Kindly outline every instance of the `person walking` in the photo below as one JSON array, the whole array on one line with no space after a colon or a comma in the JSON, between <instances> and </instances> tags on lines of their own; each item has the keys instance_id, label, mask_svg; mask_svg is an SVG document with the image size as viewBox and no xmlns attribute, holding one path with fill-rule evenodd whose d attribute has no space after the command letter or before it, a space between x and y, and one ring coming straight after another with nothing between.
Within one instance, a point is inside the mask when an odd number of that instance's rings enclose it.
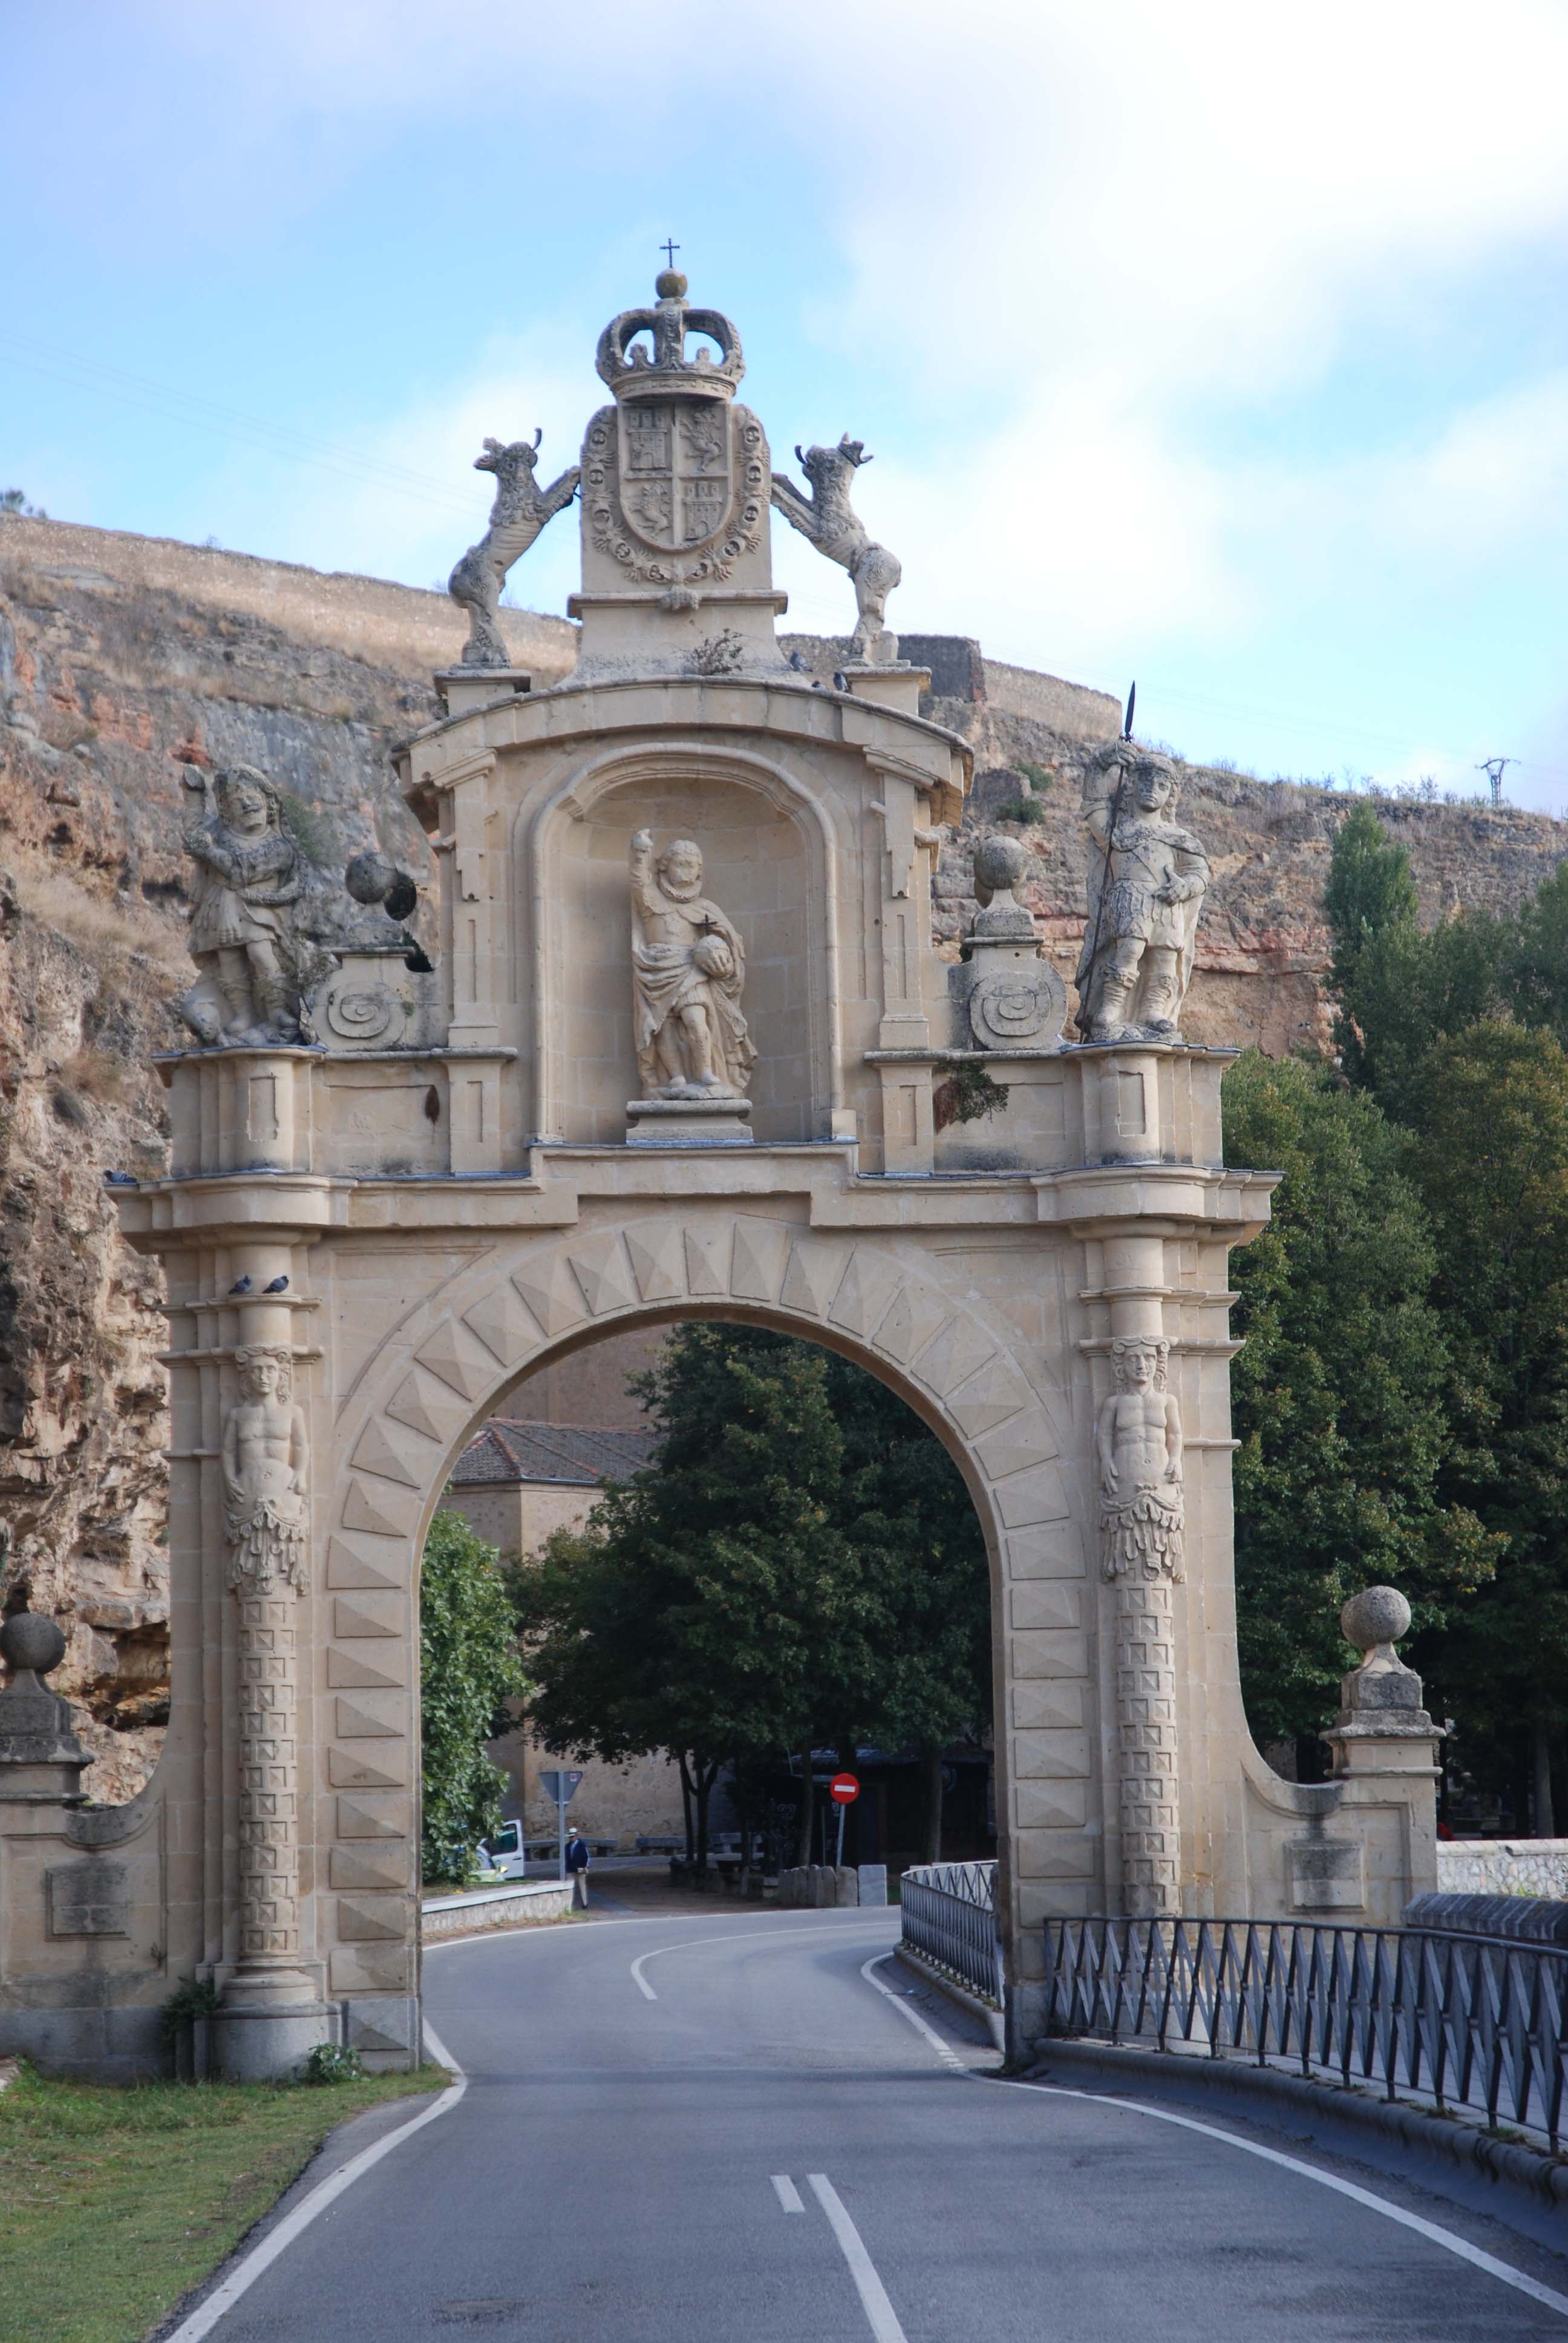
<instances>
[{"instance_id":1,"label":"person walking","mask_svg":"<svg viewBox=\"0 0 1568 2343\"><path fill-rule=\"evenodd\" d=\"M588 1875L590 1859L588 1847L576 1825L571 1825L568 1832L565 1860L568 1872L572 1883L572 1909L587 1909L588 1905Z\"/></svg>"}]
</instances>

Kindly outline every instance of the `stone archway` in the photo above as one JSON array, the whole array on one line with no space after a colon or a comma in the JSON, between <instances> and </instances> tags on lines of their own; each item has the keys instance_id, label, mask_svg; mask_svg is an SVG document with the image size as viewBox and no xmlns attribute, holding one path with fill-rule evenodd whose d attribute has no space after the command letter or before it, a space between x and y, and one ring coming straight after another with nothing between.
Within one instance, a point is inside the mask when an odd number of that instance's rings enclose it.
<instances>
[{"instance_id":1,"label":"stone archway","mask_svg":"<svg viewBox=\"0 0 1568 2343\"><path fill-rule=\"evenodd\" d=\"M1056 1713L1073 1706L1080 1726L1023 1725L1021 1743L1000 1723L1016 1710L1014 1668L1031 1674L1040 1650L998 1632L998 1806L1017 1812L1023 1835L1009 1837L1008 1878L1030 1876L1040 1833L1085 1823L1089 1759L1081 1708L1085 1644L1081 1592L1063 1572L1083 1573L1083 1549L1050 1407L1020 1356L1017 1330L898 1237L815 1234L797 1222L740 1212L718 1200L499 1246L407 1319L362 1376L339 1423L325 1587L331 1607L327 1655L326 1795L317 1812L328 1877L343 1883L330 1906L329 1983L358 2035L387 2031L382 1997L406 1996L413 1984L417 1728L413 1607L421 1538L462 1443L518 1380L566 1346L643 1323L703 1315L749 1319L840 1349L896 1389L943 1440L962 1473L985 1533L999 1629L1007 1602L1029 1635L1055 1638ZM1057 1789L1041 1785L1040 1762L1053 1740ZM1032 1784L1011 1792L1015 1743Z\"/></svg>"}]
</instances>

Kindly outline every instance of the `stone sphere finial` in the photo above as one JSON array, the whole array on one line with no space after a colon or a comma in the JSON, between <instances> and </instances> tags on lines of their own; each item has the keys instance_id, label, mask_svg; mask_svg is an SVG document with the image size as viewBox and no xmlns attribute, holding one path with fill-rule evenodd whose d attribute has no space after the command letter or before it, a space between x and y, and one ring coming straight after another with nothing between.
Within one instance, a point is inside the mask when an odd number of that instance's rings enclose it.
<instances>
[{"instance_id":1,"label":"stone sphere finial","mask_svg":"<svg viewBox=\"0 0 1568 2343\"><path fill-rule=\"evenodd\" d=\"M659 272L656 281L656 293L660 299L683 299L689 290L689 279L679 271L670 267Z\"/></svg>"},{"instance_id":2,"label":"stone sphere finial","mask_svg":"<svg viewBox=\"0 0 1568 2343\"><path fill-rule=\"evenodd\" d=\"M356 900L367 906L381 904L397 879L397 867L388 857L376 850L368 850L354 856L347 866L344 876L347 891Z\"/></svg>"},{"instance_id":3,"label":"stone sphere finial","mask_svg":"<svg viewBox=\"0 0 1568 2343\"><path fill-rule=\"evenodd\" d=\"M973 860L974 874L980 885L993 893L1015 889L1023 881L1029 868L1029 855L1022 844L1015 840L995 836L984 839L976 849Z\"/></svg>"},{"instance_id":4,"label":"stone sphere finial","mask_svg":"<svg viewBox=\"0 0 1568 2343\"><path fill-rule=\"evenodd\" d=\"M1395 1644L1408 1631L1412 1618L1409 1603L1399 1590L1385 1585L1368 1589L1350 1599L1341 1610L1341 1625L1347 1641L1368 1654L1378 1646Z\"/></svg>"},{"instance_id":5,"label":"stone sphere finial","mask_svg":"<svg viewBox=\"0 0 1568 2343\"><path fill-rule=\"evenodd\" d=\"M13 1671L27 1670L43 1676L59 1665L66 1651L66 1639L54 1618L24 1611L11 1614L0 1625L0 1653Z\"/></svg>"}]
</instances>

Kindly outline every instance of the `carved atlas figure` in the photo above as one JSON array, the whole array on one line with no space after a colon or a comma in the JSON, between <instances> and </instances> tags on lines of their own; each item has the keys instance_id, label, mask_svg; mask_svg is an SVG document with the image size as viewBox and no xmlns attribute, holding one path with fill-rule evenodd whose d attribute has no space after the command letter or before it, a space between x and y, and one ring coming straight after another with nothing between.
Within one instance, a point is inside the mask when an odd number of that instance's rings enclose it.
<instances>
[{"instance_id":1,"label":"carved atlas figure","mask_svg":"<svg viewBox=\"0 0 1568 2343\"><path fill-rule=\"evenodd\" d=\"M1085 775L1081 811L1091 836L1088 916L1076 980L1080 995L1079 1026L1085 1038L1097 1042L1179 1039L1179 1021L1191 980L1201 901L1211 876L1206 854L1197 838L1170 819L1179 794L1179 779L1171 759L1120 739L1096 756Z\"/></svg>"},{"instance_id":2,"label":"carved atlas figure","mask_svg":"<svg viewBox=\"0 0 1568 2343\"><path fill-rule=\"evenodd\" d=\"M886 628L886 599L901 578L901 565L892 553L871 538L851 505L850 491L857 468L870 459L860 441L851 441L846 433L836 449L819 446L794 451L813 489L809 498L776 472L771 480L771 501L786 518L827 558L846 568L855 587L859 617L852 644L855 657L885 664L897 656L897 642Z\"/></svg>"},{"instance_id":3,"label":"carved atlas figure","mask_svg":"<svg viewBox=\"0 0 1568 2343\"><path fill-rule=\"evenodd\" d=\"M1169 1343L1165 1337L1117 1337L1111 1346L1115 1388L1101 1403L1096 1423L1096 1453L1100 1474L1105 1577L1182 1579L1184 1507L1182 1437L1179 1403L1165 1386Z\"/></svg>"},{"instance_id":4,"label":"carved atlas figure","mask_svg":"<svg viewBox=\"0 0 1568 2343\"><path fill-rule=\"evenodd\" d=\"M235 1353L241 1396L226 1413L222 1438L222 1462L226 1503L226 1530L230 1551L229 1584L237 1593L267 1595L280 1580L304 1594L307 1584L307 1489L309 1453L304 1413L292 1397L292 1356L281 1344L236 1347Z\"/></svg>"},{"instance_id":5,"label":"carved atlas figure","mask_svg":"<svg viewBox=\"0 0 1568 2343\"><path fill-rule=\"evenodd\" d=\"M332 963L297 924L303 885L303 857L283 827L280 793L266 777L248 766L235 766L208 776L197 768L186 767L183 783L199 800L199 809L185 829L183 843L199 868L187 948L201 974L176 1007L185 1024L207 1046L297 1042L300 1039L303 993Z\"/></svg>"},{"instance_id":6,"label":"carved atlas figure","mask_svg":"<svg viewBox=\"0 0 1568 2343\"><path fill-rule=\"evenodd\" d=\"M745 1092L756 1054L739 1005L745 977L745 949L739 932L719 907L701 895L703 867L700 850L691 840L677 840L654 860L651 833L643 829L633 837L630 849L636 1051L644 1098L736 1097Z\"/></svg>"},{"instance_id":7,"label":"carved atlas figure","mask_svg":"<svg viewBox=\"0 0 1568 2343\"><path fill-rule=\"evenodd\" d=\"M578 484L579 468L573 466L543 489L534 478L542 431L536 431L534 440L504 444L487 436L474 468L497 475L497 488L486 535L462 556L450 575L447 591L470 615L470 632L460 660L467 667L508 669L512 659L498 624L500 598L509 568L531 547L548 522L571 501Z\"/></svg>"}]
</instances>

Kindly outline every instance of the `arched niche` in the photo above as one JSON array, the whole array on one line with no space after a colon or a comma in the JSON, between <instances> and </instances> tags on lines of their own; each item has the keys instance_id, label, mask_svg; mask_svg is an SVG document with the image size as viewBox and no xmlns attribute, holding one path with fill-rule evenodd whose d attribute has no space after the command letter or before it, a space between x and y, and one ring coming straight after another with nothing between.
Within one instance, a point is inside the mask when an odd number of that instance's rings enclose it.
<instances>
[{"instance_id":1,"label":"arched niche","mask_svg":"<svg viewBox=\"0 0 1568 2343\"><path fill-rule=\"evenodd\" d=\"M750 1085L752 1137L759 1142L799 1141L827 1135L836 970L829 909L830 833L815 806L789 777L757 760L691 746L616 757L574 782L545 809L538 821L534 852L541 913L538 1036L539 1128L568 1141L619 1144L626 1139L626 1105L641 1092L634 1051L628 853L633 834L647 828L659 852L677 837L694 837L704 856L703 890L739 929L748 956L742 1006L758 1054Z\"/></svg>"}]
</instances>

